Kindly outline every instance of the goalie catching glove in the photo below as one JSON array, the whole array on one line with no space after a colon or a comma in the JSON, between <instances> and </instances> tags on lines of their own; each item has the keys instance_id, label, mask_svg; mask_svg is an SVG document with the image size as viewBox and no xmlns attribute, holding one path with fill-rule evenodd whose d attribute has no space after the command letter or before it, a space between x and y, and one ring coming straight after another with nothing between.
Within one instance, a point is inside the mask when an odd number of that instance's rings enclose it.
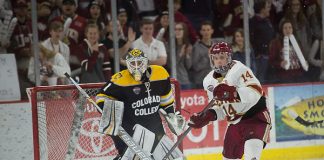
<instances>
[{"instance_id":1,"label":"goalie catching glove","mask_svg":"<svg viewBox=\"0 0 324 160\"><path fill-rule=\"evenodd\" d=\"M187 124L191 127L196 128L201 128L208 124L210 121L214 121L217 120L217 116L216 112L212 109L209 109L204 112L196 113L190 117L190 122Z\"/></svg>"},{"instance_id":2,"label":"goalie catching glove","mask_svg":"<svg viewBox=\"0 0 324 160\"><path fill-rule=\"evenodd\" d=\"M227 85L228 84L222 83L215 87L213 91L213 95L215 98L216 99L215 102L216 105L221 105L227 103L233 103L240 102L240 98L238 92L236 91L236 87Z\"/></svg>"},{"instance_id":3,"label":"goalie catching glove","mask_svg":"<svg viewBox=\"0 0 324 160\"><path fill-rule=\"evenodd\" d=\"M181 116L178 112L176 113L167 113L165 110L161 109L158 111L160 112L167 122L170 129L174 134L178 136L182 134L186 125L185 119L184 119L182 115Z\"/></svg>"}]
</instances>

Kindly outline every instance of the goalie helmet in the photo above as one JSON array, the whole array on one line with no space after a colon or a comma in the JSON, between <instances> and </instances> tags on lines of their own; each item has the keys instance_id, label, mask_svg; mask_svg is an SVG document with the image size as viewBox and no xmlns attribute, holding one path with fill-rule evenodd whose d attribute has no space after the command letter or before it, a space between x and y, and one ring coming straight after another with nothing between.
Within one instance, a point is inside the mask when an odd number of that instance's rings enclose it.
<instances>
[{"instance_id":1,"label":"goalie helmet","mask_svg":"<svg viewBox=\"0 0 324 160\"><path fill-rule=\"evenodd\" d=\"M225 42L219 42L214 44L213 44L209 52L210 62L212 68L213 68L215 72L219 73L223 73L227 72L230 68L232 63L232 50L229 44ZM226 64L218 66L215 64L214 59L217 57L215 56L219 56L220 55L224 55L226 59Z\"/></svg>"},{"instance_id":2,"label":"goalie helmet","mask_svg":"<svg viewBox=\"0 0 324 160\"><path fill-rule=\"evenodd\" d=\"M140 50L135 48L128 52L128 53L126 56L126 63L128 70L132 75L136 81L140 81L141 80L143 75L147 69L148 65L148 59L144 53Z\"/></svg>"}]
</instances>

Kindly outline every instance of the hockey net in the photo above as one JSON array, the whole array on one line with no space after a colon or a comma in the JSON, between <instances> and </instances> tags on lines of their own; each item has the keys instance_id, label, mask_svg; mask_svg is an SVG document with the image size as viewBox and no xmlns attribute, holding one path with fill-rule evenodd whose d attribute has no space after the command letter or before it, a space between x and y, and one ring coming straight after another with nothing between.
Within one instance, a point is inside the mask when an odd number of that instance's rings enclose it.
<instances>
[{"instance_id":1,"label":"hockey net","mask_svg":"<svg viewBox=\"0 0 324 160\"><path fill-rule=\"evenodd\" d=\"M97 132L99 123L100 115L94 106L86 100L73 85L64 85L60 86L47 86L35 87L27 90L29 96L32 109L33 134L34 154L34 160L58 160L69 159L86 160L113 159L118 153L114 146L112 139L109 136L101 134ZM87 93L93 99L103 84L79 84ZM176 110L180 111L180 91L179 84L175 79L171 79L172 88L176 101ZM176 138L168 128L166 123L163 119L163 123L167 135L175 142Z\"/></svg>"}]
</instances>

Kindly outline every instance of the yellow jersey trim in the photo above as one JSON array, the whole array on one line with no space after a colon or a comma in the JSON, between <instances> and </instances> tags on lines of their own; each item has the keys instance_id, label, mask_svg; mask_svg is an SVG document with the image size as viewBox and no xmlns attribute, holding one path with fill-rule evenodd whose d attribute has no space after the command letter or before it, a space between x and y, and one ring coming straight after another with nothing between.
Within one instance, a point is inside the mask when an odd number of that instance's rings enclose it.
<instances>
[{"instance_id":1,"label":"yellow jersey trim","mask_svg":"<svg viewBox=\"0 0 324 160\"><path fill-rule=\"evenodd\" d=\"M142 84L142 82L140 81L135 81L135 80L129 71L127 69L113 75L111 79L111 82L119 86L132 86ZM151 74L149 80L152 81L166 80L169 76L168 72L161 66L153 65L148 66L151 68Z\"/></svg>"}]
</instances>

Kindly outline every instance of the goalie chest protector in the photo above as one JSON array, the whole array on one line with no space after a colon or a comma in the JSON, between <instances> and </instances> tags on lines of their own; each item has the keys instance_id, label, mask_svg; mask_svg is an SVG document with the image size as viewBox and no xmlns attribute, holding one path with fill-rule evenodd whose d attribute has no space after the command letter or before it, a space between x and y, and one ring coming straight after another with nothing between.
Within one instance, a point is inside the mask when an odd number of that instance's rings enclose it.
<instances>
[{"instance_id":1,"label":"goalie chest protector","mask_svg":"<svg viewBox=\"0 0 324 160\"><path fill-rule=\"evenodd\" d=\"M120 72L113 75L111 81L106 84L105 85L97 96L103 96L124 102L124 114L123 118L122 125L127 132L131 134L133 133L132 129L135 124L140 124L154 133L164 133L163 127L162 125L160 116L158 111L160 107L168 106L168 105L173 103L174 99L171 89L169 74L167 72L162 66L151 65L148 69L150 76L148 82L139 82L134 80L132 76L128 70L124 70Z\"/></svg>"}]
</instances>

